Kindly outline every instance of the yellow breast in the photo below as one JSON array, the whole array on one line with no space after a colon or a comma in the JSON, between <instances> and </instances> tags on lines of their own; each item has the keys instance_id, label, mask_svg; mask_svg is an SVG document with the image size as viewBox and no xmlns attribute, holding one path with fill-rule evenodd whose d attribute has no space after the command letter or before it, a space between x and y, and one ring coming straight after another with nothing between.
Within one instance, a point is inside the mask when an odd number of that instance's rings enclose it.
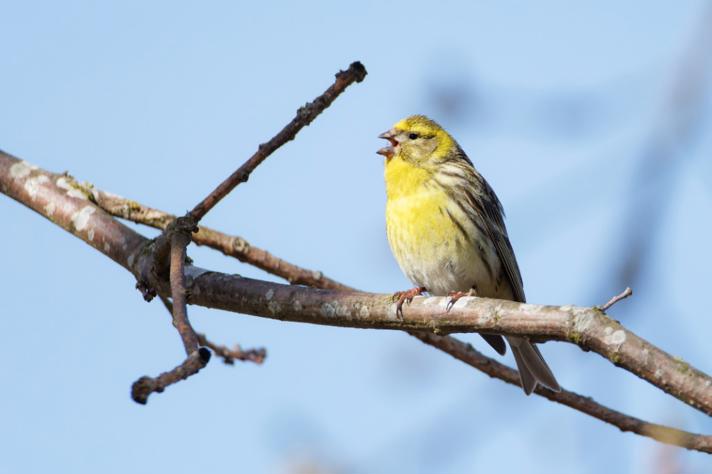
<instances>
[{"instance_id":1,"label":"yellow breast","mask_svg":"<svg viewBox=\"0 0 712 474\"><path fill-rule=\"evenodd\" d=\"M466 247L466 238L447 213L452 213L450 199L443 188L431 181L431 172L408 163L396 156L386 162L385 176L387 195L386 220L389 243L398 262L407 274L412 267L429 263L436 264L436 261L456 254L458 246Z\"/></svg>"}]
</instances>

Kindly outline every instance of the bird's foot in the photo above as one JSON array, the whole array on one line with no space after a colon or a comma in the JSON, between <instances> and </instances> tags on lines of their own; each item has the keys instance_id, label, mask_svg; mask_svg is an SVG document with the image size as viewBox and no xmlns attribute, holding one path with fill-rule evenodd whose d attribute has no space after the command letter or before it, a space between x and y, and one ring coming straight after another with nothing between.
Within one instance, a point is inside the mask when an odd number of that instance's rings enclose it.
<instances>
[{"instance_id":1,"label":"bird's foot","mask_svg":"<svg viewBox=\"0 0 712 474\"><path fill-rule=\"evenodd\" d=\"M396 313L397 317L402 319L403 315L403 311L402 308L405 303L410 303L414 297L420 295L427 290L423 287L416 287L409 290L396 292L391 299L396 302Z\"/></svg>"},{"instance_id":2,"label":"bird's foot","mask_svg":"<svg viewBox=\"0 0 712 474\"><path fill-rule=\"evenodd\" d=\"M476 290L473 288L467 291L455 291L448 293L450 299L446 307L446 312L449 312L457 301L461 298L467 296L477 296Z\"/></svg>"}]
</instances>

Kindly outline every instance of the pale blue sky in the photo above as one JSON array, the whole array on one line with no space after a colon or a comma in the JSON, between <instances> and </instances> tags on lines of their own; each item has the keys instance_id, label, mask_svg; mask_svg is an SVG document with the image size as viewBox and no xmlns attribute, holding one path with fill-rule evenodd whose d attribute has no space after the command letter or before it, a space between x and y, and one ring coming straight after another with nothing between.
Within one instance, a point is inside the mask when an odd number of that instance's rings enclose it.
<instances>
[{"instance_id":1,"label":"pale blue sky","mask_svg":"<svg viewBox=\"0 0 712 474\"><path fill-rule=\"evenodd\" d=\"M191 207L294 115L295 109L324 90L337 70L361 59L370 73L208 215L203 223L239 235L285 258L368 291L391 292L409 287L388 250L384 232L382 166L377 135L401 117L426 112L450 130L500 195L530 302L599 305L614 291L606 285L620 258L614 245L636 221L624 221L626 202L642 194L631 188L632 176L665 112L664 104L707 2L559 2L369 2L364 5L296 2L5 2L0 5L0 148L49 170L67 171L102 188L178 214ZM268 347L266 364L225 367L215 360L199 375L138 406L128 396L134 379L171 368L183 356L180 341L159 303L144 304L129 274L78 240L9 199L0 196L0 213L4 221L0 312L5 336L0 355L3 386L0 408L0 473L289 472L309 463L346 473L438 472L647 473L664 451L660 444L628 434L484 376L402 334L290 324L190 307L193 324L219 342ZM634 297L611 312L639 335L710 373L709 317L703 308L710 281L711 100L707 93L697 133L681 146L674 157L684 161L672 186L673 195ZM710 420L596 356L564 344L549 343L542 347L561 384L633 415L694 431L712 433ZM209 250L188 249L200 266L257 277L272 278ZM688 472L707 472L712 464L707 456L680 451L675 454ZM455 110L443 106L444 98L457 97ZM490 355L475 336L464 336Z\"/></svg>"}]
</instances>

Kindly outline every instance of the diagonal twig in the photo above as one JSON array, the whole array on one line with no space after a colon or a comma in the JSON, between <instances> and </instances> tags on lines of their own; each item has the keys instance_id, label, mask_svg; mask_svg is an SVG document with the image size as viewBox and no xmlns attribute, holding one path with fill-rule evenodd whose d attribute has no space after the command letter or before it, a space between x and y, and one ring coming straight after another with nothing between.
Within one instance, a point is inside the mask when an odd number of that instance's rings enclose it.
<instances>
[{"instance_id":1,"label":"diagonal twig","mask_svg":"<svg viewBox=\"0 0 712 474\"><path fill-rule=\"evenodd\" d=\"M603 305L598 307L601 311L605 312L618 302L628 297L632 296L633 293L631 287L627 287L624 291L617 295L611 298L608 302Z\"/></svg>"},{"instance_id":2,"label":"diagonal twig","mask_svg":"<svg viewBox=\"0 0 712 474\"><path fill-rule=\"evenodd\" d=\"M210 351L204 347L200 347L199 349L189 355L180 365L169 371L161 374L156 378L145 376L140 378L132 385L131 396L134 401L140 404L146 404L150 393L162 393L166 387L185 379L195 374L207 365L210 359L211 355Z\"/></svg>"},{"instance_id":3,"label":"diagonal twig","mask_svg":"<svg viewBox=\"0 0 712 474\"><path fill-rule=\"evenodd\" d=\"M350 287L326 276L322 272L303 268L286 261L261 248L252 245L242 237L229 235L205 226L200 226L199 230L191 235L192 241L199 246L206 246L222 252L225 256L230 256L284 279L293 284L300 284L317 288L329 289L354 290ZM74 189L84 194L89 199L111 215L162 230L175 220L176 216L157 209L146 206L138 202L99 189L90 184L77 182L71 178L69 182Z\"/></svg>"},{"instance_id":4,"label":"diagonal twig","mask_svg":"<svg viewBox=\"0 0 712 474\"><path fill-rule=\"evenodd\" d=\"M664 443L712 454L712 436L693 433L642 420L601 405L589 397L585 397L567 390L555 392L539 386L534 393L551 401L562 404L617 427L624 432L630 432L657 440ZM502 380L509 384L520 387L520 379L517 371L486 356L475 350L471 345L449 336L438 336L431 333L419 332L411 334L427 344L440 349L467 364L483 372L491 377Z\"/></svg>"},{"instance_id":5,"label":"diagonal twig","mask_svg":"<svg viewBox=\"0 0 712 474\"><path fill-rule=\"evenodd\" d=\"M239 184L247 181L252 171L277 149L289 141L293 140L297 134L303 127L307 126L337 98L347 87L356 82L361 82L367 74L365 67L358 61L351 64L347 70L338 72L334 83L322 94L311 102L298 109L296 116L276 135L266 143L260 144L257 151L242 165L190 211L188 215L197 223L223 198Z\"/></svg>"}]
</instances>

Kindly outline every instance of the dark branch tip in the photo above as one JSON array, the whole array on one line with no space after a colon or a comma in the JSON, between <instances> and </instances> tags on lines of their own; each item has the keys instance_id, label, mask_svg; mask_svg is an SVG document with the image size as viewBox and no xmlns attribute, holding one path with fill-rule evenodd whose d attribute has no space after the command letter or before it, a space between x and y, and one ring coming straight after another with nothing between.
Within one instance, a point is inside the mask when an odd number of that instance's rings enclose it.
<instances>
[{"instance_id":1,"label":"dark branch tip","mask_svg":"<svg viewBox=\"0 0 712 474\"><path fill-rule=\"evenodd\" d=\"M354 61L349 67L349 71L354 74L356 78L356 82L362 82L365 78L367 74L367 71L364 65L359 61Z\"/></svg>"},{"instance_id":2,"label":"dark branch tip","mask_svg":"<svg viewBox=\"0 0 712 474\"><path fill-rule=\"evenodd\" d=\"M198 350L198 355L203 366L207 365L210 359L212 354L210 350L206 347L200 347Z\"/></svg>"}]
</instances>

